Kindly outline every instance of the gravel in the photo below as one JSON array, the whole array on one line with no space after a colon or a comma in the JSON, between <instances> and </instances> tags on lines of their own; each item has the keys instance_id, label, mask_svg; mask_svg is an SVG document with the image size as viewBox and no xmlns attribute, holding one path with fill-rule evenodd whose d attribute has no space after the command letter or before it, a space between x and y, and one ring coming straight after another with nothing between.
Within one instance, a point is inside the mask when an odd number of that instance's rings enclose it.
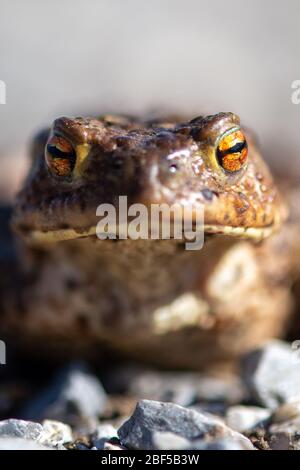
<instances>
[{"instance_id":1,"label":"gravel","mask_svg":"<svg viewBox=\"0 0 300 470\"><path fill-rule=\"evenodd\" d=\"M108 367L114 379L114 393L103 391L102 378L106 388L109 383L100 370L100 378L84 363L72 363L60 370L44 389L37 387L31 390L40 389L34 398L24 376L19 379L25 391L21 404L31 395L30 402L19 411L20 395L12 393L10 408L16 396L16 415L27 419L5 419L0 422L0 449L66 450L123 451L132 449L155 450L300 450L300 363L288 343L280 341L271 341L242 358L240 376L229 376L225 379L212 377L198 373L157 371L140 367L123 369L119 378L116 366ZM1 391L6 394L6 387L4 381ZM17 378L13 387L18 388Z\"/></svg>"}]
</instances>

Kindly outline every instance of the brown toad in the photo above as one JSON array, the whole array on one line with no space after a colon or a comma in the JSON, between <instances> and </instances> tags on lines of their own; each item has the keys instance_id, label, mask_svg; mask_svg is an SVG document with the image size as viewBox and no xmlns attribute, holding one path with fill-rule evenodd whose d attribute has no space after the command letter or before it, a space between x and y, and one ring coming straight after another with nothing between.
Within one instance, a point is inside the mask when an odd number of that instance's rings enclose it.
<instances>
[{"instance_id":1,"label":"brown toad","mask_svg":"<svg viewBox=\"0 0 300 470\"><path fill-rule=\"evenodd\" d=\"M17 199L12 225L22 240L20 278L20 288L2 314L2 330L10 334L18 332L28 343L97 352L100 345L132 357L165 366L199 368L209 364L233 359L266 338L280 334L290 309L290 299L287 287L277 284L271 273L266 272L256 243L270 236L280 227L286 216L285 206L269 172L258 151L250 133L241 129L238 117L231 113L220 113L214 116L200 117L182 123L177 119L149 122L121 116L104 116L100 118L60 118L55 121L50 132L46 131L38 136L32 147L32 168ZM117 198L126 194L129 204L177 203L185 207L204 207L205 246L199 251L185 251L183 241L173 240L100 240L95 236L98 219L96 209L102 202L117 206Z\"/></svg>"}]
</instances>

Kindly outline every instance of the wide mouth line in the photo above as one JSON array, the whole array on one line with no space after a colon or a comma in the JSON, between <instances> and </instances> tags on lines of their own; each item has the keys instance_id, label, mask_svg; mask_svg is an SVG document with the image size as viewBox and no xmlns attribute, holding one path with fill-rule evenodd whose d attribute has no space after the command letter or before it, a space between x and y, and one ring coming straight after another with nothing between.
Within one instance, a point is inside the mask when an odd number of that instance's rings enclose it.
<instances>
[{"instance_id":1,"label":"wide mouth line","mask_svg":"<svg viewBox=\"0 0 300 470\"><path fill-rule=\"evenodd\" d=\"M257 240L266 238L272 234L275 230L274 224L264 227L242 227L226 225L203 224L201 228L206 235L222 235L240 238L256 239ZM97 236L97 226L95 225L84 230L78 231L73 228L44 231L38 230L27 231L27 239L28 239L34 242L49 243L93 237ZM193 234L197 233L195 231L183 234L182 235L182 241L186 240L185 235ZM161 240L163 238L156 238L151 241ZM118 237L113 240L122 241ZM117 230L121 230L119 226ZM170 239L174 239L174 237L170 237ZM129 236L128 239L132 239ZM136 241L133 238L132 241ZM175 240L179 241L181 240L177 239Z\"/></svg>"}]
</instances>

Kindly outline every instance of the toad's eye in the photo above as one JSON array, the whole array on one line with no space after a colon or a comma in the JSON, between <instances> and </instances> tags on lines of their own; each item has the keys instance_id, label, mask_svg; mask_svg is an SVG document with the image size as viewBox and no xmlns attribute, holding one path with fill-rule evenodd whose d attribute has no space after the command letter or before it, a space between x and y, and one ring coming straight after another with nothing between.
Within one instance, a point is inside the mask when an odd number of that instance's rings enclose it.
<instances>
[{"instance_id":1,"label":"toad's eye","mask_svg":"<svg viewBox=\"0 0 300 470\"><path fill-rule=\"evenodd\" d=\"M75 165L76 159L76 154L74 149L72 145L69 141L62 137L58 136L51 137L46 146L45 155L46 162L50 170L54 175L64 177L71 175Z\"/></svg>"},{"instance_id":2,"label":"toad's eye","mask_svg":"<svg viewBox=\"0 0 300 470\"><path fill-rule=\"evenodd\" d=\"M216 155L219 165L226 171L224 172L233 173L237 172L243 168L246 162L248 153L248 148L246 140L244 134L239 128L235 128L228 131L222 135L218 143L216 151Z\"/></svg>"}]
</instances>

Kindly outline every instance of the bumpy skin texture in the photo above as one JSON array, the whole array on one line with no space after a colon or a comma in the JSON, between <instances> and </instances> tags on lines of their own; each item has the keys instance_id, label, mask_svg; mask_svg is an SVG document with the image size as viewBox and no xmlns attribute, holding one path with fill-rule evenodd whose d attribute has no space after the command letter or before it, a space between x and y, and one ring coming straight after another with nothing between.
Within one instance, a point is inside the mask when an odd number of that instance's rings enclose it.
<instances>
[{"instance_id":1,"label":"bumpy skin texture","mask_svg":"<svg viewBox=\"0 0 300 470\"><path fill-rule=\"evenodd\" d=\"M216 146L223 133L240 125L238 117L230 112L181 123L176 118L158 122L146 122L120 116L105 116L99 119L61 118L55 121L49 134L65 138L76 151L77 157L72 173L66 177L54 175L45 164L44 151L49 132L42 132L32 146L32 168L16 203L13 226L25 243L21 251L20 288L16 297L3 309L2 330L12 334L22 330L22 337L32 343L62 345L64 350L89 350L97 353L100 344L135 358L170 367L183 367L199 369L211 364L232 360L267 337L281 334L291 306L288 286L266 271L261 259L260 248L253 242L262 240L275 232L285 218L286 210L268 169L260 157L250 134L246 132L249 152L247 163L238 172L226 173L216 160ZM100 240L95 236L96 208L101 203L116 204L118 195L127 195L129 203L178 203L185 206L193 204L204 206L206 240L204 248L198 251L186 251L178 240Z\"/></svg>"}]
</instances>

